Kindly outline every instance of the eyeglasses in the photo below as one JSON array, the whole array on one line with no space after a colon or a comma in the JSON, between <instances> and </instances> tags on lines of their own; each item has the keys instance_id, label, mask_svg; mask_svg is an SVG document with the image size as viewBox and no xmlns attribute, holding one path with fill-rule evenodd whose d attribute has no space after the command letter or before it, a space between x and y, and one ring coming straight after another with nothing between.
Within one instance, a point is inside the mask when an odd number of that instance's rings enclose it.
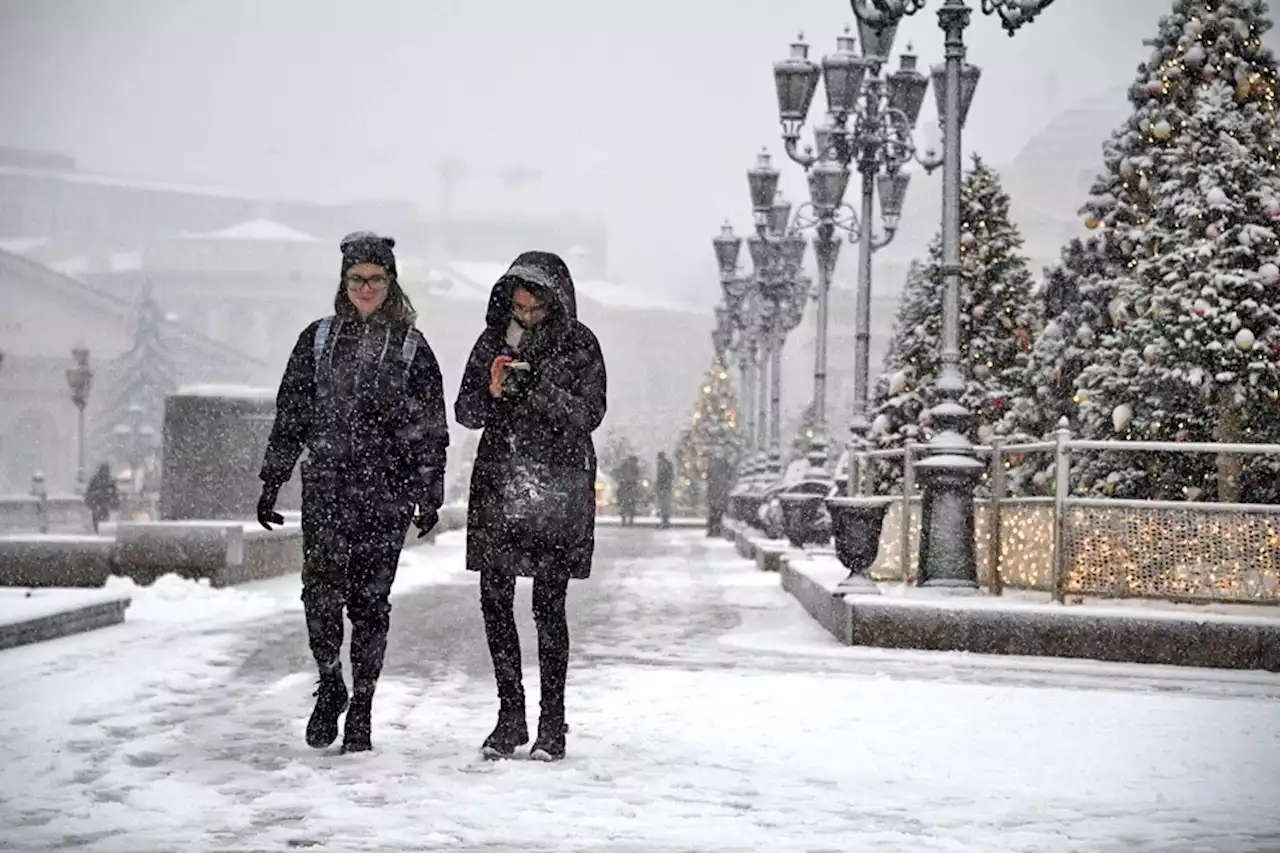
<instances>
[{"instance_id":1,"label":"eyeglasses","mask_svg":"<svg viewBox=\"0 0 1280 853\"><path fill-rule=\"evenodd\" d=\"M540 317L545 314L547 309L544 303L521 304L519 301L513 301L513 310L516 315L526 318L533 318Z\"/></svg>"},{"instance_id":2,"label":"eyeglasses","mask_svg":"<svg viewBox=\"0 0 1280 853\"><path fill-rule=\"evenodd\" d=\"M389 279L386 275L378 274L366 277L355 274L348 274L345 278L346 285L349 289L356 290L364 286L376 291L385 289L389 283Z\"/></svg>"}]
</instances>

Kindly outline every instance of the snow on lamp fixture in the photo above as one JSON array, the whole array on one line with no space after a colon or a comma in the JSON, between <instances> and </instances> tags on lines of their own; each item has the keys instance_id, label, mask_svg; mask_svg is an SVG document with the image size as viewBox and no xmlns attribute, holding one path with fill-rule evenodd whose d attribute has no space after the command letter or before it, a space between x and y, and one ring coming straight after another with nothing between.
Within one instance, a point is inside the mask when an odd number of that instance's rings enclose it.
<instances>
[{"instance_id":1,"label":"snow on lamp fixture","mask_svg":"<svg viewBox=\"0 0 1280 853\"><path fill-rule=\"evenodd\" d=\"M917 57L912 51L912 46L908 45L907 52L901 55L899 68L887 77L886 88L889 109L901 112L912 129L916 126L927 92L929 81L917 68Z\"/></svg>"},{"instance_id":2,"label":"snow on lamp fixture","mask_svg":"<svg viewBox=\"0 0 1280 853\"><path fill-rule=\"evenodd\" d=\"M756 277L763 276L769 269L769 245L763 237L757 235L753 235L747 238L748 249L753 265Z\"/></svg>"},{"instance_id":3,"label":"snow on lamp fixture","mask_svg":"<svg viewBox=\"0 0 1280 853\"><path fill-rule=\"evenodd\" d=\"M780 174L778 169L771 165L771 158L766 149L758 155L756 165L748 171L748 182L753 212L758 215L767 216L772 208L779 181Z\"/></svg>"},{"instance_id":4,"label":"snow on lamp fixture","mask_svg":"<svg viewBox=\"0 0 1280 853\"><path fill-rule=\"evenodd\" d=\"M843 122L854 110L872 61L857 54L854 49L854 41L847 26L844 35L837 38L837 50L822 58L822 71L829 112L836 117L837 122Z\"/></svg>"},{"instance_id":5,"label":"snow on lamp fixture","mask_svg":"<svg viewBox=\"0 0 1280 853\"><path fill-rule=\"evenodd\" d=\"M981 75L981 68L968 62L961 64L960 70L959 115L959 123L962 128L966 125L967 118ZM946 67L943 63L932 67L931 72L939 122L945 125L947 116L946 79Z\"/></svg>"},{"instance_id":6,"label":"snow on lamp fixture","mask_svg":"<svg viewBox=\"0 0 1280 853\"><path fill-rule=\"evenodd\" d=\"M867 9L865 0L853 0L852 4L858 26L858 33L864 56L884 62L890 55L901 17L904 11L902 2L895 0L896 8L891 16L885 16L882 12L883 0L872 0L875 6L875 10ZM912 0L912 4L918 4L921 0Z\"/></svg>"},{"instance_id":7,"label":"snow on lamp fixture","mask_svg":"<svg viewBox=\"0 0 1280 853\"><path fill-rule=\"evenodd\" d=\"M789 125L797 132L806 119L816 92L821 72L817 64L808 59L808 48L802 32L791 46L790 56L774 64L775 85L780 117L784 125Z\"/></svg>"},{"instance_id":8,"label":"snow on lamp fixture","mask_svg":"<svg viewBox=\"0 0 1280 853\"><path fill-rule=\"evenodd\" d=\"M807 239L799 233L793 231L781 240L781 252L783 261L789 271L798 271L803 263L805 253L808 243Z\"/></svg>"},{"instance_id":9,"label":"snow on lamp fixture","mask_svg":"<svg viewBox=\"0 0 1280 853\"><path fill-rule=\"evenodd\" d=\"M713 238L713 246L722 280L733 276L736 270L742 243L742 239L734 234L732 226L726 221L722 226L720 234Z\"/></svg>"},{"instance_id":10,"label":"snow on lamp fixture","mask_svg":"<svg viewBox=\"0 0 1280 853\"><path fill-rule=\"evenodd\" d=\"M780 191L775 194L774 201L770 209L768 219L768 226L771 233L777 235L784 234L787 230L792 207L791 203L784 198Z\"/></svg>"},{"instance_id":11,"label":"snow on lamp fixture","mask_svg":"<svg viewBox=\"0 0 1280 853\"><path fill-rule=\"evenodd\" d=\"M879 195L881 211L887 229L896 228L900 218L911 176L907 173L899 171L888 174L882 175L877 178L877 191Z\"/></svg>"},{"instance_id":12,"label":"snow on lamp fixture","mask_svg":"<svg viewBox=\"0 0 1280 853\"><path fill-rule=\"evenodd\" d=\"M830 212L841 206L850 177L850 171L838 162L833 160L823 160L814 165L807 176L811 203L821 212Z\"/></svg>"}]
</instances>

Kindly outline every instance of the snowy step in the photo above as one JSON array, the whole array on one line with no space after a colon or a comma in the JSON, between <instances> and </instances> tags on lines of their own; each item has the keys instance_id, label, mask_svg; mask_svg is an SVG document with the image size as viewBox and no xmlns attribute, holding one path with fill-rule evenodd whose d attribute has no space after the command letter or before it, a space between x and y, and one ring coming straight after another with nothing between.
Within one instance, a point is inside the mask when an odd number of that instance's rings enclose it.
<instances>
[{"instance_id":1,"label":"snowy step","mask_svg":"<svg viewBox=\"0 0 1280 853\"><path fill-rule=\"evenodd\" d=\"M0 650L54 639L122 623L131 598L113 592L79 589L0 589Z\"/></svg>"}]
</instances>

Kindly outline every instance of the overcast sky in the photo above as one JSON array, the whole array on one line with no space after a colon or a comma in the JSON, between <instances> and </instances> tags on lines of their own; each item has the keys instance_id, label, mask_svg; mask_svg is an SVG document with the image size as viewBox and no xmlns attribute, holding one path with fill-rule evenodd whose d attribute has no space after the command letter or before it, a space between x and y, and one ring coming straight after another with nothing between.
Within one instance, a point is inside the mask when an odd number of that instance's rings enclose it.
<instances>
[{"instance_id":1,"label":"overcast sky","mask_svg":"<svg viewBox=\"0 0 1280 853\"><path fill-rule=\"evenodd\" d=\"M52 149L74 155L85 168L319 199L398 195L421 204L433 197L440 160L457 155L479 171L527 165L546 170L545 187L560 207L600 212L610 228L614 272L666 292L704 286L692 276L710 268L708 240L726 215L748 222L745 171L763 143L781 156L770 67L801 28L820 56L853 16L846 0L350 0L0 0L0 144ZM967 128L966 145L998 163L1009 158L1060 109L1129 81L1169 0L1060 0L1014 38L976 10L967 41L984 74ZM912 40L925 65L942 59L935 12L942 0L930 0L927 12L905 22L897 47ZM801 196L801 171L791 166L783 180ZM921 125L933 122L932 96Z\"/></svg>"}]
</instances>

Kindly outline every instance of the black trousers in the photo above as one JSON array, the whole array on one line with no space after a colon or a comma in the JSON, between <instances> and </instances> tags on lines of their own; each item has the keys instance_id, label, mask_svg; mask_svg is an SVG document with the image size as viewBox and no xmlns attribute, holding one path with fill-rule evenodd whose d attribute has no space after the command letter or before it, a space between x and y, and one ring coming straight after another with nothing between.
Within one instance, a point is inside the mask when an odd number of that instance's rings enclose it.
<instances>
[{"instance_id":1,"label":"black trousers","mask_svg":"<svg viewBox=\"0 0 1280 853\"><path fill-rule=\"evenodd\" d=\"M568 582L568 576L540 576L533 579L533 613L537 630L541 682L540 709L545 721L564 721L564 695L569 653L569 637L565 607ZM514 613L515 575L509 571L481 571L481 608L500 701L505 706L523 707L525 698L522 682L521 648Z\"/></svg>"},{"instance_id":2,"label":"black trousers","mask_svg":"<svg viewBox=\"0 0 1280 853\"><path fill-rule=\"evenodd\" d=\"M302 597L311 650L320 670L330 668L338 663L344 635L343 609L352 624L351 660L353 685L356 692L372 693L382 670L391 610L389 598L413 509L409 503L380 499L386 496L360 482L332 476L304 476L302 524L304 553Z\"/></svg>"}]
</instances>

